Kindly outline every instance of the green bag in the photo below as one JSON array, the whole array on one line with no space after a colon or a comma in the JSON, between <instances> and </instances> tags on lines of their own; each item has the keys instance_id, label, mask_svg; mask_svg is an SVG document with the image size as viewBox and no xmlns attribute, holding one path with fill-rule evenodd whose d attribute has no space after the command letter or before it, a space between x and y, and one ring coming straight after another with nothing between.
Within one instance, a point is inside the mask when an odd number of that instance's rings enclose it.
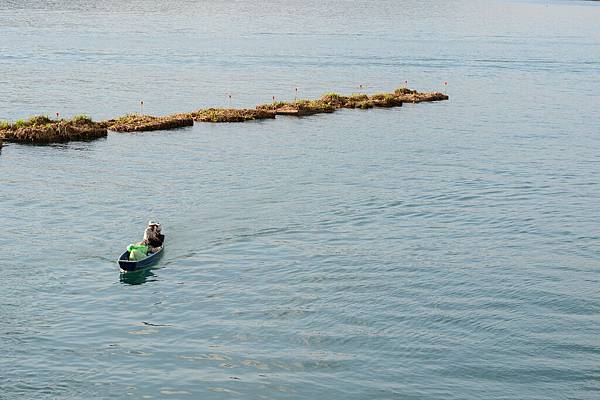
<instances>
[{"instance_id":1,"label":"green bag","mask_svg":"<svg viewBox=\"0 0 600 400\"><path fill-rule=\"evenodd\" d=\"M138 261L143 259L147 257L148 250L148 246L144 245L131 244L126 248L129 252L129 260L132 261Z\"/></svg>"}]
</instances>

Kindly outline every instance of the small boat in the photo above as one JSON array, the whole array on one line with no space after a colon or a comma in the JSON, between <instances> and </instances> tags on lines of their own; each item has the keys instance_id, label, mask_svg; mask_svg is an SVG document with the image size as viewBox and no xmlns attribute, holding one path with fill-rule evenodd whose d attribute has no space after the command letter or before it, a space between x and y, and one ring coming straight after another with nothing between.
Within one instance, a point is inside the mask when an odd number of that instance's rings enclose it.
<instances>
[{"instance_id":1,"label":"small boat","mask_svg":"<svg viewBox=\"0 0 600 400\"><path fill-rule=\"evenodd\" d=\"M161 246L159 250L154 253L150 253L147 257L141 260L135 261L129 261L129 251L126 251L119 257L118 262L121 270L126 272L142 270L143 269L151 266L157 263L163 254L164 246Z\"/></svg>"}]
</instances>

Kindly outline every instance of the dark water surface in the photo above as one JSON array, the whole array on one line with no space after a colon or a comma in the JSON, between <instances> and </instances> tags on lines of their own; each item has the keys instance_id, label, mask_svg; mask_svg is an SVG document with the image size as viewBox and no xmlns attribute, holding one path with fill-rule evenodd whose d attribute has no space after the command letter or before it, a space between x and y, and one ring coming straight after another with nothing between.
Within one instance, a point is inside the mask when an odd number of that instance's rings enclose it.
<instances>
[{"instance_id":1,"label":"dark water surface","mask_svg":"<svg viewBox=\"0 0 600 400\"><path fill-rule=\"evenodd\" d=\"M0 154L0 399L175 398L242 399L597 399L600 395L600 7L596 2L529 2L305 1L301 2L181 1L146 1L0 1L0 118L12 120L38 113L89 114L98 119L135 111L143 98L148 113L162 114L213 105L244 106L293 97L296 86L302 96L317 96L326 91L357 92L361 83L373 91L408 85L422 90L447 90L451 101L385 110L345 111L303 119L285 118L260 123L201 125L176 131L134 135L112 134L105 140L44 147L5 144ZM149 217L162 221L169 244L159 268L135 275L120 275L115 260L126 244L139 239Z\"/></svg>"}]
</instances>

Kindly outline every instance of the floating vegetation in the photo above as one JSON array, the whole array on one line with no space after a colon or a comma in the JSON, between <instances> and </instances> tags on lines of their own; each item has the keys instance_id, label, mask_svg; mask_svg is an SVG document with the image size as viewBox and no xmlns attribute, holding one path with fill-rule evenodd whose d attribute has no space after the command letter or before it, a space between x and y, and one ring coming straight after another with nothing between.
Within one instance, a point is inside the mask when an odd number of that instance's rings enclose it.
<instances>
[{"instance_id":1,"label":"floating vegetation","mask_svg":"<svg viewBox=\"0 0 600 400\"><path fill-rule=\"evenodd\" d=\"M53 120L45 116L34 116L27 120L18 120L12 124L5 122L0 123L0 138L10 142L37 144L59 143L63 142L91 140L107 136L107 128L101 123L93 122L88 116L81 116L69 120L63 119L57 120Z\"/></svg>"},{"instance_id":2,"label":"floating vegetation","mask_svg":"<svg viewBox=\"0 0 600 400\"><path fill-rule=\"evenodd\" d=\"M322 113L331 113L335 111L335 107L321 100L299 100L292 102L275 102L271 104L266 104L257 106L257 110L266 110L274 112L277 115L287 115L304 116Z\"/></svg>"},{"instance_id":3,"label":"floating vegetation","mask_svg":"<svg viewBox=\"0 0 600 400\"><path fill-rule=\"evenodd\" d=\"M2 120L1 122L0 120L0 149L2 148L3 142L2 130L7 129L11 126L10 125L7 121Z\"/></svg>"},{"instance_id":4,"label":"floating vegetation","mask_svg":"<svg viewBox=\"0 0 600 400\"><path fill-rule=\"evenodd\" d=\"M386 108L393 107L399 107L403 105L403 100L398 96L393 93L381 93L370 96L369 100L373 102L374 107L382 107Z\"/></svg>"},{"instance_id":5,"label":"floating vegetation","mask_svg":"<svg viewBox=\"0 0 600 400\"><path fill-rule=\"evenodd\" d=\"M448 100L448 96L438 92L423 93L406 88L400 88L391 93L379 93L370 96L366 94L355 94L344 96L337 93L328 93L316 100L300 100L289 102L276 102L260 105L253 109L213 108L203 109L190 113L160 117L138 114L132 114L106 121L96 122L86 115L79 115L69 120L53 120L45 116L35 116L27 120L18 120L12 123L0 120L0 148L3 140L24 143L41 144L79 140L89 140L107 136L107 130L122 132L136 132L174 129L193 125L194 121L218 123L227 122L241 122L254 120L273 119L277 115L305 116L323 113L331 113L339 109L361 109L399 107L406 103L415 103Z\"/></svg>"},{"instance_id":6,"label":"floating vegetation","mask_svg":"<svg viewBox=\"0 0 600 400\"><path fill-rule=\"evenodd\" d=\"M270 110L258 109L222 109L211 108L207 109L203 109L189 114L188 115L192 117L194 121L201 122L211 122L215 123L234 122L242 122L254 120L271 119L275 119L275 112Z\"/></svg>"},{"instance_id":7,"label":"floating vegetation","mask_svg":"<svg viewBox=\"0 0 600 400\"><path fill-rule=\"evenodd\" d=\"M336 109L342 108L347 104L349 100L349 96L343 96L337 93L328 93L324 95L321 97L321 101L335 108Z\"/></svg>"},{"instance_id":8,"label":"floating vegetation","mask_svg":"<svg viewBox=\"0 0 600 400\"><path fill-rule=\"evenodd\" d=\"M148 115L135 114L131 114L112 120L102 122L109 130L119 132L136 132L162 130L169 130L193 125L193 119L189 116L181 114L161 117L157 117Z\"/></svg>"},{"instance_id":9,"label":"floating vegetation","mask_svg":"<svg viewBox=\"0 0 600 400\"><path fill-rule=\"evenodd\" d=\"M406 88L400 88L395 90L394 94L401 100L404 102L411 103L430 102L437 101L448 100L449 97L443 93L437 92L420 93L415 90L411 90Z\"/></svg>"},{"instance_id":10,"label":"floating vegetation","mask_svg":"<svg viewBox=\"0 0 600 400\"><path fill-rule=\"evenodd\" d=\"M72 118L72 120L76 122L82 123L86 122L88 123L92 122L92 120L89 116L85 115L78 115Z\"/></svg>"},{"instance_id":11,"label":"floating vegetation","mask_svg":"<svg viewBox=\"0 0 600 400\"><path fill-rule=\"evenodd\" d=\"M429 102L434 101L447 100L448 96L438 92L422 93L406 88L400 88L391 93L380 93L369 96L365 94L354 94L350 96L343 96L336 93L329 93L324 95L321 100L337 109L342 108L355 109L353 108L367 109L375 107L382 107L386 108L393 107L400 107L405 102L410 103Z\"/></svg>"},{"instance_id":12,"label":"floating vegetation","mask_svg":"<svg viewBox=\"0 0 600 400\"><path fill-rule=\"evenodd\" d=\"M321 97L321 101L335 108L335 109L346 108L352 109L357 108L370 108L374 107L373 101L365 94L354 94L349 96L345 96L335 93L327 93Z\"/></svg>"}]
</instances>

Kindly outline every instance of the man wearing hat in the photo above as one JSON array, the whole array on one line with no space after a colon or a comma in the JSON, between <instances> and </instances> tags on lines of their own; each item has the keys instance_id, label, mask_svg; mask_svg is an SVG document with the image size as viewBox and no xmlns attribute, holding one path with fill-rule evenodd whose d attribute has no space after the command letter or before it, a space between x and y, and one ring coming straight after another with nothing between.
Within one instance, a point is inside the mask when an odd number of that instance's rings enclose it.
<instances>
[{"instance_id":1,"label":"man wearing hat","mask_svg":"<svg viewBox=\"0 0 600 400\"><path fill-rule=\"evenodd\" d=\"M141 244L147 245L149 253L155 253L163 245L164 237L161 233L161 227L159 223L153 220L150 220L144 234L144 238Z\"/></svg>"}]
</instances>

